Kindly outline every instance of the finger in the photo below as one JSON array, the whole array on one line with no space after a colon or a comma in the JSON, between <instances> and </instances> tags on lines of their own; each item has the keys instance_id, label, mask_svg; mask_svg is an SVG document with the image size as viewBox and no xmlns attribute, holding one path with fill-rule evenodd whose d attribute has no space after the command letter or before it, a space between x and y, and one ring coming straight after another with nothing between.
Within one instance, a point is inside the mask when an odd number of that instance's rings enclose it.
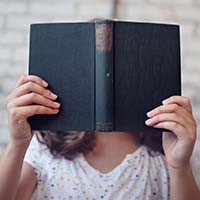
<instances>
[{"instance_id":1,"label":"finger","mask_svg":"<svg viewBox=\"0 0 200 200\"><path fill-rule=\"evenodd\" d=\"M180 96L172 96L167 99L163 100L162 104L163 103L164 104L168 104L175 103L181 106L189 112L192 113L192 108L190 100L188 97Z\"/></svg>"},{"instance_id":2,"label":"finger","mask_svg":"<svg viewBox=\"0 0 200 200\"><path fill-rule=\"evenodd\" d=\"M47 87L48 85L48 83L39 77L34 75L22 75L16 85L16 87L20 87L19 86L31 81L38 84L39 85L44 86L42 87Z\"/></svg>"},{"instance_id":3,"label":"finger","mask_svg":"<svg viewBox=\"0 0 200 200\"><path fill-rule=\"evenodd\" d=\"M50 108L40 105L33 105L29 106L19 107L15 108L15 115L27 117L27 118L34 115L38 114L41 115L39 114L51 115L56 114L60 111L58 109L54 109Z\"/></svg>"},{"instance_id":4,"label":"finger","mask_svg":"<svg viewBox=\"0 0 200 200\"><path fill-rule=\"evenodd\" d=\"M186 133L186 129L181 125L175 122L167 121L163 121L165 122L160 122L152 127L159 128L169 130L174 133L178 138L179 136L179 138L183 136L184 135L182 134L187 135L183 133Z\"/></svg>"},{"instance_id":5,"label":"finger","mask_svg":"<svg viewBox=\"0 0 200 200\"><path fill-rule=\"evenodd\" d=\"M57 95L56 95L49 90L45 89L44 87L33 82L28 82L26 83L22 85L21 85L14 90L9 96L9 98L15 98L26 94L31 92L39 94L44 96L50 99L55 100L57 97Z\"/></svg>"},{"instance_id":6,"label":"finger","mask_svg":"<svg viewBox=\"0 0 200 200\"><path fill-rule=\"evenodd\" d=\"M176 104L170 104L166 105L163 105L159 106L148 112L147 111L147 115L148 117L152 117L158 114L162 113L166 113L177 112L177 111L179 108L180 107Z\"/></svg>"},{"instance_id":7,"label":"finger","mask_svg":"<svg viewBox=\"0 0 200 200\"><path fill-rule=\"evenodd\" d=\"M174 103L175 104L167 104L159 106L152 110L147 113L148 118L149 117L153 117L159 114L164 113L176 113L183 117L186 120L191 121L187 119L193 119L193 116L187 111L179 105L178 105Z\"/></svg>"},{"instance_id":8,"label":"finger","mask_svg":"<svg viewBox=\"0 0 200 200\"><path fill-rule=\"evenodd\" d=\"M145 124L149 126L153 126L161 122L167 121L174 122L178 123L184 127L186 126L184 125L188 123L187 122L186 120L175 113L161 113L163 114L159 114L145 121Z\"/></svg>"},{"instance_id":9,"label":"finger","mask_svg":"<svg viewBox=\"0 0 200 200\"><path fill-rule=\"evenodd\" d=\"M53 108L59 108L60 104L57 102L55 102L51 100L47 99L47 98L35 93L30 93L25 95L24 95L17 98L12 101L13 102L9 104L8 107L15 107L26 106L34 103L37 104L50 107Z\"/></svg>"}]
</instances>

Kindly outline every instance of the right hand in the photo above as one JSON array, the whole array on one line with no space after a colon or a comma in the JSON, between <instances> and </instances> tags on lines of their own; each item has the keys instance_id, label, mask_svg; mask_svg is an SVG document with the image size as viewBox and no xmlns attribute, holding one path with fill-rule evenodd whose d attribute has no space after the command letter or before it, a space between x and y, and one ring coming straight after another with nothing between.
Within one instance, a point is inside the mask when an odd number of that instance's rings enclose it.
<instances>
[{"instance_id":1,"label":"right hand","mask_svg":"<svg viewBox=\"0 0 200 200\"><path fill-rule=\"evenodd\" d=\"M58 97L46 88L48 84L39 77L32 75L23 75L19 80L14 90L10 94L7 98L8 123L10 132L10 136L11 142L20 143L29 143L32 137L31 128L28 122L27 118L36 114L51 114L49 115L57 114L59 111L60 104L54 101Z\"/></svg>"}]
</instances>

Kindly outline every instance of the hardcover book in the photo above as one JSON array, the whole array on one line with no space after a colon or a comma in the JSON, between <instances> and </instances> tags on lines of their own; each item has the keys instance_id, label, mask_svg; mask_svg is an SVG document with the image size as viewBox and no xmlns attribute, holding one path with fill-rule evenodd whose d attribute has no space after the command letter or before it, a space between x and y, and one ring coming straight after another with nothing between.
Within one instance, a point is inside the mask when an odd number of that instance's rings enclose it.
<instances>
[{"instance_id":1,"label":"hardcover book","mask_svg":"<svg viewBox=\"0 0 200 200\"><path fill-rule=\"evenodd\" d=\"M108 20L98 20L93 22L42 23L35 24L31 24L30 38L29 67L29 74L35 75L39 76L49 83L49 89L59 96L57 100L61 103L59 114L53 115L36 115L32 116L28 119L33 130L72 131L159 131L145 125L146 113L156 107L162 104L162 100L174 95L181 95L181 78L180 55L180 37L179 26L174 24L166 24Z\"/></svg>"}]
</instances>

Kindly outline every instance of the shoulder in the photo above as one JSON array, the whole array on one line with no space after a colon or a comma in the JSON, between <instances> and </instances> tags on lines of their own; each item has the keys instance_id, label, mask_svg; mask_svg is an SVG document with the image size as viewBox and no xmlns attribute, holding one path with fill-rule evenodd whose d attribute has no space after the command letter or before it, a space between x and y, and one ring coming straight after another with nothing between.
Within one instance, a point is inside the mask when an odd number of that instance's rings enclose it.
<instances>
[{"instance_id":1,"label":"shoulder","mask_svg":"<svg viewBox=\"0 0 200 200\"><path fill-rule=\"evenodd\" d=\"M153 173L158 171L163 170L166 175L167 170L166 165L165 156L161 153L160 152L151 150L150 148L144 145L141 145L136 151L131 154L127 155L129 163L130 161L131 166L134 165L138 170L138 167L145 170L145 172L148 171L149 173Z\"/></svg>"},{"instance_id":2,"label":"shoulder","mask_svg":"<svg viewBox=\"0 0 200 200\"><path fill-rule=\"evenodd\" d=\"M164 155L161 153L160 152L151 150L149 147L143 146L141 148L141 155L143 158L144 167L147 173L150 180L151 181L156 182L160 182L168 184L169 175L168 172L165 155Z\"/></svg>"},{"instance_id":3,"label":"shoulder","mask_svg":"<svg viewBox=\"0 0 200 200\"><path fill-rule=\"evenodd\" d=\"M35 171L36 175L39 176L41 175L41 172L45 162L44 162L50 155L48 151L48 149L45 145L40 143L35 135L39 133L37 132L35 132L29 145L24 158L24 162L27 163L32 166L32 167Z\"/></svg>"},{"instance_id":4,"label":"shoulder","mask_svg":"<svg viewBox=\"0 0 200 200\"><path fill-rule=\"evenodd\" d=\"M29 157L33 158L34 156L37 160L39 159L45 155L49 154L49 152L48 147L40 142L39 143L38 137L40 137L39 132L35 132L32 138L25 155L25 160L29 158ZM36 135L37 133L37 137Z\"/></svg>"},{"instance_id":5,"label":"shoulder","mask_svg":"<svg viewBox=\"0 0 200 200\"><path fill-rule=\"evenodd\" d=\"M29 146L25 156L24 161L30 165L34 171L36 175L36 179L37 185L34 191L33 195L33 199L42 199L45 195L49 200L53 196L58 197L55 199L60 199L60 194L69 195L71 194L70 191L73 192L73 186L74 180L79 181L77 178L77 174L80 171L78 166L79 156L73 160L68 160L63 157L57 157L53 156L48 148L45 144L40 143L35 135L34 135ZM59 190L59 194L55 193Z\"/></svg>"},{"instance_id":6,"label":"shoulder","mask_svg":"<svg viewBox=\"0 0 200 200\"><path fill-rule=\"evenodd\" d=\"M149 184L154 185L155 189L155 193L161 193L161 195L165 194L166 197L169 193L169 177L168 170L167 168L165 155L157 151L154 151L145 146L142 146L142 151L140 152L143 152L145 161L145 166L147 174Z\"/></svg>"},{"instance_id":7,"label":"shoulder","mask_svg":"<svg viewBox=\"0 0 200 200\"><path fill-rule=\"evenodd\" d=\"M152 172L153 171L158 170L162 173L167 173L167 168L166 159L165 155L164 155L158 151L155 151L151 149L150 148L143 145L141 148L141 151L149 166Z\"/></svg>"},{"instance_id":8,"label":"shoulder","mask_svg":"<svg viewBox=\"0 0 200 200\"><path fill-rule=\"evenodd\" d=\"M165 169L166 167L166 160L165 155L164 155L160 152L159 151L155 151L144 145L143 145L139 148L141 148L141 152L152 164L157 165L164 164Z\"/></svg>"},{"instance_id":9,"label":"shoulder","mask_svg":"<svg viewBox=\"0 0 200 200\"><path fill-rule=\"evenodd\" d=\"M55 172L55 170L60 169L66 169L73 167L77 159L71 160L66 159L63 157L56 157L51 153L49 148L44 144L39 141L40 140L42 141L42 139L38 133L38 132L35 133L33 137L27 150L25 155L24 162L25 162L32 166L36 173L38 179L42 177L40 176L46 176L47 174L51 174ZM38 137L35 135L38 134Z\"/></svg>"},{"instance_id":10,"label":"shoulder","mask_svg":"<svg viewBox=\"0 0 200 200\"><path fill-rule=\"evenodd\" d=\"M137 160L136 164L139 165L141 165L142 169L144 169L146 173L147 172L152 175L153 174L158 174L166 176L168 172L167 171L166 163L166 159L164 155L161 153L160 152L151 150L150 148L144 145L141 145L138 149L133 155L133 160L136 159L135 161ZM134 164L134 161L133 162Z\"/></svg>"}]
</instances>

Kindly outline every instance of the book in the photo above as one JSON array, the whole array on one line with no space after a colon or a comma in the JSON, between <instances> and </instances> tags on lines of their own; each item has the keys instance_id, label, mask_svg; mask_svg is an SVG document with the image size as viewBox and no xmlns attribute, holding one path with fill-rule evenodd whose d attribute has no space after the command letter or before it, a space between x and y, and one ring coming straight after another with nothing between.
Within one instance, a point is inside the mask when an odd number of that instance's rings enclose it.
<instances>
[{"instance_id":1,"label":"book","mask_svg":"<svg viewBox=\"0 0 200 200\"><path fill-rule=\"evenodd\" d=\"M35 75L39 76L49 83L49 89L59 96L57 100L61 103L59 114L53 115L35 115L28 118L32 130L72 131L97 131L101 132L122 131L153 131L157 132L163 130L146 126L145 121L148 117L145 113L162 104L162 100L174 95L181 95L181 74L180 51L180 34L179 25L173 24L149 23L142 22L122 21L105 19L92 22L41 23L31 24L30 31L29 74Z\"/></svg>"}]
</instances>

